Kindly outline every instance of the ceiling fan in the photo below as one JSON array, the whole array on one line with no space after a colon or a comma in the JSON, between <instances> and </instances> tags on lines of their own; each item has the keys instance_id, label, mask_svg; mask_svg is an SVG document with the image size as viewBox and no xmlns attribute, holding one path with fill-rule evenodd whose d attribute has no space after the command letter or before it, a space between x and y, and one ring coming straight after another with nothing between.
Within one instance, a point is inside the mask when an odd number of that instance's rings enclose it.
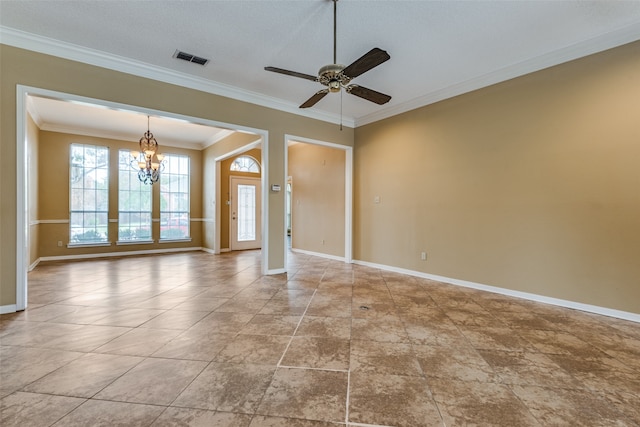
<instances>
[{"instance_id":1,"label":"ceiling fan","mask_svg":"<svg viewBox=\"0 0 640 427\"><path fill-rule=\"evenodd\" d=\"M346 92L377 104L381 105L387 103L391 98L391 96L354 84L350 84L351 80L379 65L390 59L390 57L387 52L376 47L372 49L361 57L346 67L341 64L337 64L336 55L336 22L337 0L332 0L334 4L334 34L333 57L333 64L323 66L318 72L317 76L306 74L270 66L264 68L265 70L318 82L328 87L317 92L301 105L300 108L308 108L314 105L330 92L339 92L343 87Z\"/></svg>"}]
</instances>

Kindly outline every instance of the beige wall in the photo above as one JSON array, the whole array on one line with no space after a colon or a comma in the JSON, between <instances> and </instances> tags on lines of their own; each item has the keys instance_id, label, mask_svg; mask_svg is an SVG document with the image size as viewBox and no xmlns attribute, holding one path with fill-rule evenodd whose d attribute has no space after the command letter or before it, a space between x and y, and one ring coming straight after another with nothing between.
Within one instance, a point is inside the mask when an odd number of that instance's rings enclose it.
<instances>
[{"instance_id":1,"label":"beige wall","mask_svg":"<svg viewBox=\"0 0 640 427\"><path fill-rule=\"evenodd\" d=\"M362 127L355 132L354 167L354 258L453 278L633 312L640 313L640 262L640 190L640 129L638 118L640 95L640 42L635 43L542 71ZM16 226L16 85L19 84L268 130L268 183L284 185L284 134L288 134L351 145L354 139L354 130L313 120L202 92L10 47L0 44L0 288L0 306L15 304ZM270 270L284 266L284 191L268 195ZM222 154L217 143L203 154L203 167ZM211 189L206 175L203 200L208 199ZM422 250L428 253L428 261L419 261ZM207 203L203 213L213 208Z\"/></svg>"},{"instance_id":2,"label":"beige wall","mask_svg":"<svg viewBox=\"0 0 640 427\"><path fill-rule=\"evenodd\" d=\"M292 134L351 146L353 142L353 129L345 127L342 132L337 125L203 92L153 80L4 45L0 45L0 110L0 197L3 202L0 209L0 306L15 304L16 300L16 141L16 85L23 85L168 112L251 128L262 129L268 132L268 150L269 166L267 179L270 184L285 185L284 168L285 134ZM267 267L271 272L284 268L285 245L284 214L284 192L268 194L269 241Z\"/></svg>"},{"instance_id":3,"label":"beige wall","mask_svg":"<svg viewBox=\"0 0 640 427\"><path fill-rule=\"evenodd\" d=\"M292 179L292 248L341 257L345 256L345 157L345 150L305 143L296 143L288 148L288 172Z\"/></svg>"},{"instance_id":4,"label":"beige wall","mask_svg":"<svg viewBox=\"0 0 640 427\"><path fill-rule=\"evenodd\" d=\"M355 259L636 313L640 310L640 41L622 47L531 74L356 129L354 156L354 255ZM423 250L429 255L425 262L419 258Z\"/></svg>"},{"instance_id":5,"label":"beige wall","mask_svg":"<svg viewBox=\"0 0 640 427\"><path fill-rule=\"evenodd\" d=\"M120 149L132 150L137 148L137 141L124 141L54 132L40 131L40 158L48 160L40 164L39 220L69 220L69 162L70 144L75 143L109 147L110 176L109 189L109 219L118 219L118 157ZM108 247L78 247L68 248L69 238L69 223L41 223L40 243L38 251L40 257L61 256L71 256L81 254L118 252L193 247L201 247L202 239L202 161L200 151L164 146L163 154L174 154L187 155L190 159L190 214L193 219L190 224L191 242L175 242L159 243L159 222L155 221L152 225L152 236L156 243L150 244L136 244L116 245L118 230L117 222L109 222L109 241L113 243ZM159 219L160 186L155 183L152 187L153 212L152 218ZM64 244L60 247L56 246L58 241Z\"/></svg>"},{"instance_id":6,"label":"beige wall","mask_svg":"<svg viewBox=\"0 0 640 427\"><path fill-rule=\"evenodd\" d=\"M27 194L29 230L28 239L28 245L29 265L34 265L39 258L38 247L39 249L39 233L40 227L39 222L39 205L38 201L39 197L39 130L37 126L30 115L27 115L27 127L26 131L27 149Z\"/></svg>"}]
</instances>

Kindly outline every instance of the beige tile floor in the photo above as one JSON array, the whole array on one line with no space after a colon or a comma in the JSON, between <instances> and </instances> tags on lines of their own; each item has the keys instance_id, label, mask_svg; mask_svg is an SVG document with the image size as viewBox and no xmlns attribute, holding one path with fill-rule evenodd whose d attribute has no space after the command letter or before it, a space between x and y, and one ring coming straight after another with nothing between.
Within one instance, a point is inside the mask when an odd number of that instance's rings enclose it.
<instances>
[{"instance_id":1,"label":"beige tile floor","mask_svg":"<svg viewBox=\"0 0 640 427\"><path fill-rule=\"evenodd\" d=\"M29 274L29 309L25 312L0 316L0 394L3 426L289 426L294 427L369 426L640 426L640 324L468 289L369 268L293 253L289 254L289 275L261 277L259 252L253 251L215 255L200 253L42 264Z\"/></svg>"}]
</instances>

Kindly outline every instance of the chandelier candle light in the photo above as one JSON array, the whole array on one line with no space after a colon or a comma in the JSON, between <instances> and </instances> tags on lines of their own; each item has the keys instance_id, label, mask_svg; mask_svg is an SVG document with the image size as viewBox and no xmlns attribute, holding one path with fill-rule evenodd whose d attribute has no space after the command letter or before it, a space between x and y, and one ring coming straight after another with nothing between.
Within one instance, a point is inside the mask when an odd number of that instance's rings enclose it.
<instances>
[{"instance_id":1,"label":"chandelier candle light","mask_svg":"<svg viewBox=\"0 0 640 427\"><path fill-rule=\"evenodd\" d=\"M151 185L159 180L161 171L165 168L164 155L158 152L159 145L149 129L149 115L148 118L148 129L139 141L140 151L131 151L132 158L131 165L135 170L138 170L138 177L141 182Z\"/></svg>"}]
</instances>

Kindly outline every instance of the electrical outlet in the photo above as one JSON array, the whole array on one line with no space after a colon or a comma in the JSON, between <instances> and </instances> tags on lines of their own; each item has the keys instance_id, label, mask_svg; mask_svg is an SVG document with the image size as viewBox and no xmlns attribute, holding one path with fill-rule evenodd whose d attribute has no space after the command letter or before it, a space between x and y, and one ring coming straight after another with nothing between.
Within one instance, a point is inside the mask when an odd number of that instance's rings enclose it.
<instances>
[{"instance_id":1,"label":"electrical outlet","mask_svg":"<svg viewBox=\"0 0 640 427\"><path fill-rule=\"evenodd\" d=\"M374 203L379 204L381 200L380 197L381 196L375 196L374 199Z\"/></svg>"},{"instance_id":2,"label":"electrical outlet","mask_svg":"<svg viewBox=\"0 0 640 427\"><path fill-rule=\"evenodd\" d=\"M63 242L61 241L57 241L57 245L58 247L62 247L63 246Z\"/></svg>"},{"instance_id":3,"label":"electrical outlet","mask_svg":"<svg viewBox=\"0 0 640 427\"><path fill-rule=\"evenodd\" d=\"M427 259L427 254L426 252L422 252L421 255L421 260L423 260L423 261Z\"/></svg>"}]
</instances>

